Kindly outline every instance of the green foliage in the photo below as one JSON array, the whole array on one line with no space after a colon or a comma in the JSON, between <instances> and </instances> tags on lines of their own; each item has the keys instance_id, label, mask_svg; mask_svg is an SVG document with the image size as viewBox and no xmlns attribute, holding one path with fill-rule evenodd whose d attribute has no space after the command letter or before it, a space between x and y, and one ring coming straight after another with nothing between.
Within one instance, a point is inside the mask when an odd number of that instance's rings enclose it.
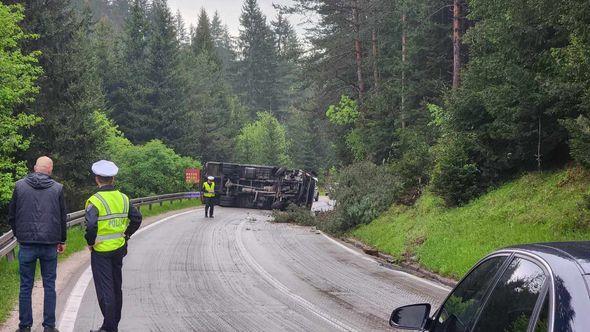
<instances>
[{"instance_id":1,"label":"green foliage","mask_svg":"<svg viewBox=\"0 0 590 332\"><path fill-rule=\"evenodd\" d=\"M24 29L40 37L27 40L23 47L24 52L41 51L39 62L45 72L38 81L40 90L36 100L26 105L27 113L43 118L41 122L25 133L32 136L30 147L25 155L27 160L33 161L40 155L47 155L53 158L55 165L53 176L64 184L68 206L79 206L91 189L89 185L90 172L89 167L95 159L102 134L94 129L92 117L94 111L105 108L96 67L96 61L89 38L91 31L91 17L87 12L81 15L72 9L70 1L46 1L37 0L25 2L25 18L21 24Z\"/></svg>"},{"instance_id":2,"label":"green foliage","mask_svg":"<svg viewBox=\"0 0 590 332\"><path fill-rule=\"evenodd\" d=\"M590 228L575 229L574 225L580 213L579 204L590 183L590 178L587 172L579 169L571 169L566 171L542 174L537 173L526 175L515 181L506 184L459 208L447 208L442 200L430 193L425 193L413 207L395 205L369 225L361 227L351 232L352 235L402 261L417 262L428 269L450 277L459 278L477 261L494 250L511 245L527 243L584 240L590 236Z\"/></svg>"},{"instance_id":3,"label":"green foliage","mask_svg":"<svg viewBox=\"0 0 590 332\"><path fill-rule=\"evenodd\" d=\"M117 187L132 197L144 197L168 193L181 192L194 189L185 183L184 172L185 168L196 168L201 167L201 163L187 157L181 157L159 140L153 140L141 145L134 145L126 139L113 123L104 114L98 112L94 114L96 126L104 133L105 140L101 148L103 152L102 158L111 160L117 164L120 170L117 179Z\"/></svg>"},{"instance_id":4,"label":"green foliage","mask_svg":"<svg viewBox=\"0 0 590 332\"><path fill-rule=\"evenodd\" d=\"M120 172L117 178L119 188L123 191L134 197L143 197L166 193L180 192L190 190L190 186L185 184L184 175L184 169L189 168L201 167L199 163L187 157L182 157L178 155L171 149L158 140L154 140L140 146L127 146L127 149L122 143L112 147L112 159L120 168Z\"/></svg>"},{"instance_id":5,"label":"green foliage","mask_svg":"<svg viewBox=\"0 0 590 332\"><path fill-rule=\"evenodd\" d=\"M22 6L18 5L7 6L0 3L0 135L1 139L0 144L0 207L10 200L14 181L26 173L26 165L14 157L17 152L26 150L29 146L29 139L23 135L22 129L30 128L40 120L37 116L17 111L17 106L29 101L39 91L35 83L42 70L37 64L38 52L24 53L21 49L22 41L35 37L25 33L18 24L24 19Z\"/></svg>"},{"instance_id":6,"label":"green foliage","mask_svg":"<svg viewBox=\"0 0 590 332\"><path fill-rule=\"evenodd\" d=\"M401 199L397 198L395 199L406 204L413 204L421 193L423 188L430 182L430 177L432 173L433 163L433 157L429 143L425 138L425 135L414 130L400 129L396 134L399 140L394 147L396 154L390 158L390 166L393 172L403 182L404 193Z\"/></svg>"},{"instance_id":7,"label":"green foliage","mask_svg":"<svg viewBox=\"0 0 590 332\"><path fill-rule=\"evenodd\" d=\"M273 211L272 216L272 221L278 223L291 223L304 226L314 226L317 224L316 220L314 216L309 209L292 204L287 207L286 211L281 211L277 210Z\"/></svg>"},{"instance_id":8,"label":"green foliage","mask_svg":"<svg viewBox=\"0 0 590 332\"><path fill-rule=\"evenodd\" d=\"M335 210L321 227L332 233L341 233L360 225L369 223L387 209L400 195L403 190L400 180L391 170L388 166L378 166L369 162L358 162L342 169L335 178L330 197L336 201Z\"/></svg>"},{"instance_id":9,"label":"green foliage","mask_svg":"<svg viewBox=\"0 0 590 332\"><path fill-rule=\"evenodd\" d=\"M271 114L267 112L259 112L258 119L255 123L248 124L241 130L236 140L236 161L242 163L246 163L266 165L278 165L287 167L291 166L292 162L288 154L290 142L287 136L285 127L279 123L277 119Z\"/></svg>"},{"instance_id":10,"label":"green foliage","mask_svg":"<svg viewBox=\"0 0 590 332\"><path fill-rule=\"evenodd\" d=\"M466 203L481 192L480 173L477 164L474 163L470 157L470 150L474 142L467 137L457 136L446 136L441 139L435 148L436 164L432 173L432 187L434 192L442 197L449 206L454 206Z\"/></svg>"},{"instance_id":11,"label":"green foliage","mask_svg":"<svg viewBox=\"0 0 590 332\"><path fill-rule=\"evenodd\" d=\"M569 142L570 146L570 154L574 159L586 167L590 169L590 155L589 151L590 147L590 120L585 116L581 115L575 119L568 119L563 122L570 134L570 138Z\"/></svg>"},{"instance_id":12,"label":"green foliage","mask_svg":"<svg viewBox=\"0 0 590 332\"><path fill-rule=\"evenodd\" d=\"M211 24L208 16L206 11L202 9L199 17L197 26L195 30L194 36L192 38L191 46L192 52L196 55L203 53L210 57L218 65L220 60L218 59L216 54L214 42L211 32Z\"/></svg>"},{"instance_id":13,"label":"green foliage","mask_svg":"<svg viewBox=\"0 0 590 332\"><path fill-rule=\"evenodd\" d=\"M358 120L359 116L358 106L356 101L345 95L342 95L340 101L338 105L330 105L326 113L327 117L331 123L341 126L345 126L354 124Z\"/></svg>"}]
</instances>

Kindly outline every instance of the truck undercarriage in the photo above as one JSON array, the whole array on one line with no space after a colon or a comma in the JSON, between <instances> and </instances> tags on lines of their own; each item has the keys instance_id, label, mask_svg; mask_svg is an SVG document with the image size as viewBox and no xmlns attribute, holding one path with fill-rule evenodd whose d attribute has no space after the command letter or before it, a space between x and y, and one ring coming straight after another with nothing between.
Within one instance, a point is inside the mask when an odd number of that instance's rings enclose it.
<instances>
[{"instance_id":1,"label":"truck undercarriage","mask_svg":"<svg viewBox=\"0 0 590 332\"><path fill-rule=\"evenodd\" d=\"M288 205L293 204L311 209L314 198L316 179L310 174L301 170L289 170L283 167L250 165L215 162L208 162L205 167L205 177L210 176L214 177L216 197L218 197L218 204L225 207L236 207L266 209L285 209Z\"/></svg>"}]
</instances>

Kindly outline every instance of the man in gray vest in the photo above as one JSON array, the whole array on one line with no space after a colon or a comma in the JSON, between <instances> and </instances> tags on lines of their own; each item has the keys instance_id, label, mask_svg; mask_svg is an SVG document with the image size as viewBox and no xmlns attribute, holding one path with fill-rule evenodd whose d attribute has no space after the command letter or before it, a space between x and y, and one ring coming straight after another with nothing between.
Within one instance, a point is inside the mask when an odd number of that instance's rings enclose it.
<instances>
[{"instance_id":1,"label":"man in gray vest","mask_svg":"<svg viewBox=\"0 0 590 332\"><path fill-rule=\"evenodd\" d=\"M55 287L57 263L57 254L65 252L67 229L67 213L63 193L63 186L51 178L53 163L49 157L40 157L37 161L33 172L23 179L17 181L9 207L8 221L20 246L19 255L20 288L19 299L19 317L20 321L18 332L30 332L33 325L33 317L31 297L35 276L37 262L39 260L44 290L44 314L43 322L44 332L57 332L55 315L56 303L56 292Z\"/></svg>"}]
</instances>

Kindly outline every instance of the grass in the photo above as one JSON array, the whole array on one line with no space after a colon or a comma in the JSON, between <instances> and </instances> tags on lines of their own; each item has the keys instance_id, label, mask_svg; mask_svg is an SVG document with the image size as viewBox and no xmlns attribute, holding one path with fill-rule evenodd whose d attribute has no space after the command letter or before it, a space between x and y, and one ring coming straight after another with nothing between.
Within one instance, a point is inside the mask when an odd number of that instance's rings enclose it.
<instances>
[{"instance_id":1,"label":"grass","mask_svg":"<svg viewBox=\"0 0 590 332\"><path fill-rule=\"evenodd\" d=\"M18 261L9 262L4 258L0 258L0 325L7 319L10 312L17 303L19 288L19 284ZM144 218L161 214L166 212L188 208L197 206L201 204L199 200L189 200L170 202L165 202L162 206L158 205L153 205L151 210L146 206L142 207L141 211ZM86 248L86 242L84 238L85 231L82 227L76 226L68 230L67 248L65 253L59 256L60 261L65 259L74 253L82 250ZM37 271L38 277L40 272L38 267Z\"/></svg>"},{"instance_id":2,"label":"grass","mask_svg":"<svg viewBox=\"0 0 590 332\"><path fill-rule=\"evenodd\" d=\"M590 228L575 228L574 224L580 213L579 203L590 186L590 176L585 172L578 169L570 169L565 171L542 174L530 174L492 191L467 205L457 208L445 208L441 200L430 193L425 193L413 207L394 206L378 219L351 232L352 236L383 251L392 255L399 261L417 262L424 267L439 274L457 279L464 275L473 264L487 254L499 248L516 244L540 242L584 240L590 239Z\"/></svg>"}]
</instances>

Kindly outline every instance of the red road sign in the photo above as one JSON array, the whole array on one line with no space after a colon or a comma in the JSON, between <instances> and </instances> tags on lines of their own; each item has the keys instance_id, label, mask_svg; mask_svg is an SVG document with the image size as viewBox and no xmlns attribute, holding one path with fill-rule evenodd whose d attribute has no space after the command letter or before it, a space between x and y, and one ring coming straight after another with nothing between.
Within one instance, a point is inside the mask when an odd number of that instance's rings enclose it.
<instances>
[{"instance_id":1,"label":"red road sign","mask_svg":"<svg viewBox=\"0 0 590 332\"><path fill-rule=\"evenodd\" d=\"M196 168L190 168L185 170L185 179L186 183L191 184L199 184L201 179L200 169Z\"/></svg>"}]
</instances>

